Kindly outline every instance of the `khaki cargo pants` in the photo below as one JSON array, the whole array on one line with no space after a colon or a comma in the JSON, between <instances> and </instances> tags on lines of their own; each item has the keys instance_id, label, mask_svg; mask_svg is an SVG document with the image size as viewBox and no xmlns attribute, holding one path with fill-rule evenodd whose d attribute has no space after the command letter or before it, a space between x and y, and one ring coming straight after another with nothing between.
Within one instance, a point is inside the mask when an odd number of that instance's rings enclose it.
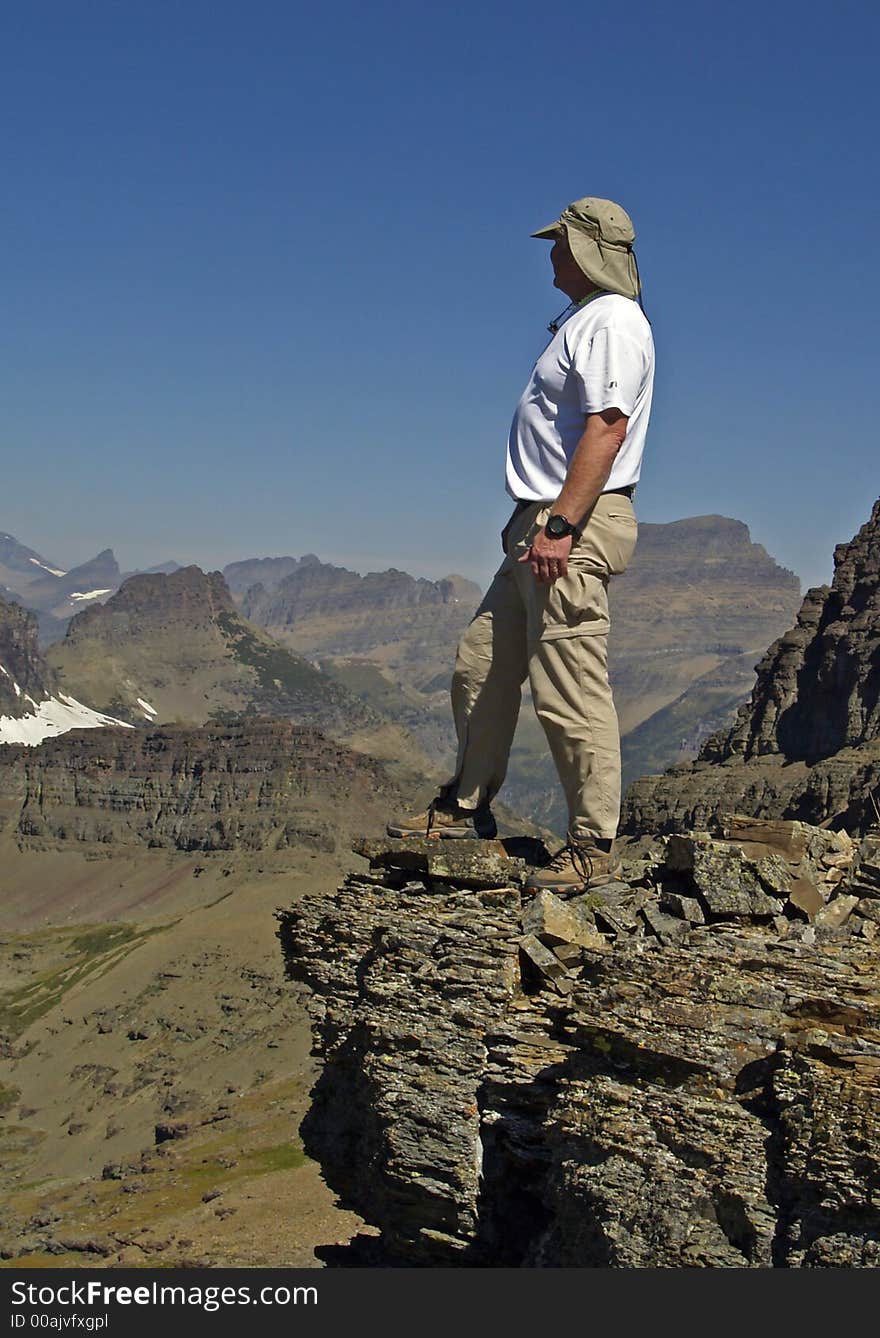
<instances>
[{"instance_id":1,"label":"khaki cargo pants","mask_svg":"<svg viewBox=\"0 0 880 1338\"><path fill-rule=\"evenodd\" d=\"M614 839L620 809L620 756L619 727L607 674L608 578L625 570L636 544L637 526L632 502L624 494L601 494L570 554L567 575L550 584L538 585L528 563L518 563L549 516L550 504L534 503L516 515L508 535L507 555L459 645L452 685L452 705L458 741L456 774L443 790L471 810L495 797L504 780L521 702L521 685L528 676L536 713L544 729L569 807L569 836L575 840Z\"/></svg>"}]
</instances>

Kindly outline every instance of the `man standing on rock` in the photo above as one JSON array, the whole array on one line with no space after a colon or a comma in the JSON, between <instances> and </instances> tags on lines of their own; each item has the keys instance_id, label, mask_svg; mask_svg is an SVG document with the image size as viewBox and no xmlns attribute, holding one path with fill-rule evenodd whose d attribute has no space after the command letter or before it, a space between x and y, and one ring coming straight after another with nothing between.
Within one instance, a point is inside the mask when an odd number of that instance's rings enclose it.
<instances>
[{"instance_id":1,"label":"man standing on rock","mask_svg":"<svg viewBox=\"0 0 880 1338\"><path fill-rule=\"evenodd\" d=\"M504 781L526 676L566 797L570 816L566 843L544 869L529 878L528 887L563 892L610 881L620 802L619 728L607 674L608 581L625 570L635 547L637 528L632 499L639 476L651 405L655 356L651 328L638 302L640 285L631 219L619 205L605 199L585 198L573 202L556 221L532 235L554 241L550 254L555 286L571 298L570 305L550 327L552 338L536 363L515 411L507 448L507 490L517 504L501 536L505 558L459 646L452 686L452 704L458 740L457 771L425 812L388 825L390 836L494 837L497 829L489 805Z\"/></svg>"}]
</instances>

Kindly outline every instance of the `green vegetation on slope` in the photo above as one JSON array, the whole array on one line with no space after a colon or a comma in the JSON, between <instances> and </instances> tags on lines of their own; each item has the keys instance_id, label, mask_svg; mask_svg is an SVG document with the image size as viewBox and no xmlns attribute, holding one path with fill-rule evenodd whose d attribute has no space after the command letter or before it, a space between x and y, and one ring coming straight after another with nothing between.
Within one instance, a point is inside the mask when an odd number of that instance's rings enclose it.
<instances>
[{"instance_id":1,"label":"green vegetation on slope","mask_svg":"<svg viewBox=\"0 0 880 1338\"><path fill-rule=\"evenodd\" d=\"M106 926L88 927L68 940L71 930L52 930L39 937L56 940L64 955L62 962L39 973L22 986L0 993L0 1032L10 1038L14 1038L61 1001L70 989L85 980L96 979L108 971L148 938L169 926L163 925L142 929L126 924L111 924ZM22 937L22 943L32 942L34 936Z\"/></svg>"},{"instance_id":2,"label":"green vegetation on slope","mask_svg":"<svg viewBox=\"0 0 880 1338\"><path fill-rule=\"evenodd\" d=\"M238 662L255 670L261 689L271 693L282 691L296 694L305 691L318 691L334 697L339 695L330 683L312 666L283 647L254 635L237 614L221 612L216 616L219 626L228 639L234 657Z\"/></svg>"}]
</instances>

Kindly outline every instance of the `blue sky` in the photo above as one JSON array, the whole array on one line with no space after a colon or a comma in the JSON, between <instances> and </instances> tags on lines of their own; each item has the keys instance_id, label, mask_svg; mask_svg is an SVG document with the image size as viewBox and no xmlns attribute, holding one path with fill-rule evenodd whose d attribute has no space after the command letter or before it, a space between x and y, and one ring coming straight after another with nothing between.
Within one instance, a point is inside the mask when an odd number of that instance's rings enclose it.
<instances>
[{"instance_id":1,"label":"blue sky","mask_svg":"<svg viewBox=\"0 0 880 1338\"><path fill-rule=\"evenodd\" d=\"M503 450L512 409L561 299L551 285L547 246L528 235L584 193L616 198L630 211L659 356L654 416L636 508L644 521L715 512L736 517L807 584L830 578L830 551L863 523L879 490L873 412L878 338L877 5L764 3L586 5L337 3L327 9L276 0L46 3L5 8L0 90L8 150L2 219L5 311L0 340L4 501L0 526L54 560L70 564L111 545L125 568L173 558L213 567L244 556L308 552L364 570L395 566L423 575L491 573L504 516Z\"/></svg>"}]
</instances>

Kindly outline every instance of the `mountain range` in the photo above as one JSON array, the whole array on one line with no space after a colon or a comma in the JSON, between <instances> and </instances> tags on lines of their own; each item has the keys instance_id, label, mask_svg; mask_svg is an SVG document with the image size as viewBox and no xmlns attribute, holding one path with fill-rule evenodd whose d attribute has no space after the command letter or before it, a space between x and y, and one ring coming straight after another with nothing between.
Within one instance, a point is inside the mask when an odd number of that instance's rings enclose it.
<instances>
[{"instance_id":1,"label":"mountain range","mask_svg":"<svg viewBox=\"0 0 880 1338\"><path fill-rule=\"evenodd\" d=\"M0 533L0 596L22 604L37 615L40 643L46 645L62 637L70 619L74 614L93 603L99 603L110 597L133 572L121 572L112 549L104 549L93 558L68 570L45 558L7 533ZM156 565L150 571L168 573L178 569L178 564L172 561Z\"/></svg>"},{"instance_id":2,"label":"mountain range","mask_svg":"<svg viewBox=\"0 0 880 1338\"><path fill-rule=\"evenodd\" d=\"M19 583L19 601L36 612L49 666L65 692L100 712L131 723L195 722L261 712L315 723L345 741L371 748L386 759L396 753L425 774L444 774L453 750L448 688L456 642L479 604L481 589L458 575L431 582L394 569L362 576L309 555L245 559L211 575L170 562L151 574L122 575L110 550L68 573L6 534L0 548L0 580ZM707 736L729 721L752 685L754 660L791 617L799 599L798 579L775 563L739 521L711 515L661 525L643 524L631 569L613 584L612 678L620 717L625 781L693 755ZM516 810L558 830L566 823L557 784L540 727L527 707L521 714L504 797Z\"/></svg>"},{"instance_id":3,"label":"mountain range","mask_svg":"<svg viewBox=\"0 0 880 1338\"><path fill-rule=\"evenodd\" d=\"M268 715L319 728L346 744L385 759L399 771L423 773L425 754L403 728L345 687L244 619L234 604L223 576L191 566L169 574L133 575L105 603L93 605L71 619L65 638L46 649L46 661L62 687L96 707L132 724L178 723L191 725Z\"/></svg>"},{"instance_id":4,"label":"mountain range","mask_svg":"<svg viewBox=\"0 0 880 1338\"><path fill-rule=\"evenodd\" d=\"M611 673L621 725L624 781L695 754L703 739L730 719L751 688L755 661L795 612L800 594L798 577L778 565L741 522L716 515L641 526L636 554L626 574L612 583ZM458 576L428 583L394 570L362 576L309 557L271 560L273 564L243 563L225 569L242 612L279 641L319 661L323 670L405 725L438 764L447 766L453 750L448 691L456 642L480 602L480 588ZM517 810L561 832L567 821L542 730L528 706L521 712L504 797ZM250 574L260 578L255 585L243 589Z\"/></svg>"}]
</instances>

